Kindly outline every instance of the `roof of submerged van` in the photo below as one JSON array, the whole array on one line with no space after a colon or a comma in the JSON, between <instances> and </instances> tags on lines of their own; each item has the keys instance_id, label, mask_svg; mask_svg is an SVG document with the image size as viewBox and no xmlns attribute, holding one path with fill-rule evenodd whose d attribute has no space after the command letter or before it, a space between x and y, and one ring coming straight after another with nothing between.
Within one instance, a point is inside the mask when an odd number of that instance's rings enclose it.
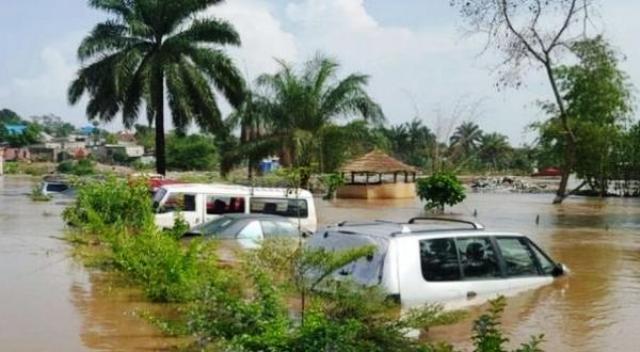
<instances>
[{"instance_id":1,"label":"roof of submerged van","mask_svg":"<svg viewBox=\"0 0 640 352\"><path fill-rule=\"evenodd\" d=\"M212 193L235 194L249 195L267 197L308 198L312 198L312 195L309 191L300 189L296 193L296 189L277 188L254 187L229 184L208 184L186 183L184 184L172 184L164 185L160 188L173 192L179 192Z\"/></svg>"}]
</instances>

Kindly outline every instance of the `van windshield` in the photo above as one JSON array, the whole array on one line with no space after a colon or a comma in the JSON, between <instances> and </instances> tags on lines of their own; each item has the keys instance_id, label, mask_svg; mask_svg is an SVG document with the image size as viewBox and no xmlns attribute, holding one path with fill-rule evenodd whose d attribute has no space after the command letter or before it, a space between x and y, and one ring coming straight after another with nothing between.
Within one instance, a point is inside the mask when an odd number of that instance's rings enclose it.
<instances>
[{"instance_id":1,"label":"van windshield","mask_svg":"<svg viewBox=\"0 0 640 352\"><path fill-rule=\"evenodd\" d=\"M154 209L157 209L160 205L160 203L166 194L167 192L167 190L163 188L160 188L154 193L153 198L153 205Z\"/></svg>"}]
</instances>

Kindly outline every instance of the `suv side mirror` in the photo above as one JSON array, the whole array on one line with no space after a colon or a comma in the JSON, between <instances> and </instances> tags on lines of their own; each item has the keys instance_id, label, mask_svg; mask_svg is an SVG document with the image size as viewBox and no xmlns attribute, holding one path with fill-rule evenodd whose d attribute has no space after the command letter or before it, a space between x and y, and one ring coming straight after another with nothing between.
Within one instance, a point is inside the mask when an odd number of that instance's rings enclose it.
<instances>
[{"instance_id":1,"label":"suv side mirror","mask_svg":"<svg viewBox=\"0 0 640 352\"><path fill-rule=\"evenodd\" d=\"M553 277L558 277L562 276L568 272L568 271L565 265L560 263L556 264L551 273Z\"/></svg>"}]
</instances>

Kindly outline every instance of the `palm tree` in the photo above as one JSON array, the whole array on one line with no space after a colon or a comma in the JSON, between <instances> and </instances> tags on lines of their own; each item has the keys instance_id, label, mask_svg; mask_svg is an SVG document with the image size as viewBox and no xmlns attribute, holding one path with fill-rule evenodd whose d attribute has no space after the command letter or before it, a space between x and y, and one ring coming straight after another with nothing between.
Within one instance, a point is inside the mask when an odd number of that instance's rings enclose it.
<instances>
[{"instance_id":1,"label":"palm tree","mask_svg":"<svg viewBox=\"0 0 640 352\"><path fill-rule=\"evenodd\" d=\"M482 131L477 124L469 121L465 122L458 126L453 134L450 138L450 144L452 148L460 148L467 156L473 153L478 150L479 143L482 137Z\"/></svg>"},{"instance_id":2,"label":"palm tree","mask_svg":"<svg viewBox=\"0 0 640 352\"><path fill-rule=\"evenodd\" d=\"M240 45L239 35L229 23L211 18L196 17L199 12L223 0L176 0L168 1L146 0L89 0L90 6L110 13L113 17L105 22L97 24L90 34L85 38L78 49L78 56L83 65L69 89L68 96L71 103L75 105L86 92L89 97L87 113L89 120L112 121L121 111L124 124L128 129L136 122L143 102L146 107L146 113L150 124L155 123L156 163L158 173L164 174L166 170L164 120L165 86L174 126L181 132L194 122L204 130L221 134L226 131L211 84L234 106L240 106L244 95L244 81L229 57L215 45Z\"/></svg>"},{"instance_id":3,"label":"palm tree","mask_svg":"<svg viewBox=\"0 0 640 352\"><path fill-rule=\"evenodd\" d=\"M491 133L489 134L485 134L481 137L479 149L480 157L485 163L491 163L494 169L498 168L499 161L503 160L507 153L512 149L506 136L498 133Z\"/></svg>"},{"instance_id":4,"label":"palm tree","mask_svg":"<svg viewBox=\"0 0 640 352\"><path fill-rule=\"evenodd\" d=\"M277 73L261 75L257 80L258 86L265 90L264 100L265 104L263 108L269 120L268 128L270 132L267 138L278 144L282 165L309 167L314 155L321 155L321 130L337 119L359 116L374 123L381 123L385 118L379 105L372 100L365 90L369 80L368 75L358 74L351 74L339 81L336 76L340 65L333 60L319 55L306 63L302 72L296 72L293 67L283 61L279 61L280 69ZM322 159L318 161L322 171Z\"/></svg>"},{"instance_id":5,"label":"palm tree","mask_svg":"<svg viewBox=\"0 0 640 352\"><path fill-rule=\"evenodd\" d=\"M244 101L238 108L229 115L225 121L230 130L240 128L240 139L237 141L238 145L229 147L224 149L222 157L222 173L226 174L232 167L237 165L242 160L248 160L248 176L252 179L253 172L256 168L259 160L272 155L272 151L278 147L271 140L262 138L267 132L269 120L265 114L267 110L267 102L259 95L251 91L247 91Z\"/></svg>"}]
</instances>

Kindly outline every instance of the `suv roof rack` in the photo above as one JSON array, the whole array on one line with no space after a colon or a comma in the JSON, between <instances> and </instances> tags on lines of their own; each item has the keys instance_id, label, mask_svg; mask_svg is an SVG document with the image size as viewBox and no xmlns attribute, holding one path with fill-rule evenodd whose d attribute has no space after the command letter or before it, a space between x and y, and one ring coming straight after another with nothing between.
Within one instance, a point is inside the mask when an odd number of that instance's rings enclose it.
<instances>
[{"instance_id":1,"label":"suv roof rack","mask_svg":"<svg viewBox=\"0 0 640 352\"><path fill-rule=\"evenodd\" d=\"M476 230L484 230L484 226L481 224L473 221L457 219L446 218L438 217L415 217L410 219L408 223L411 224L415 224L417 220L418 221L436 221L445 222L458 223L470 225Z\"/></svg>"},{"instance_id":2,"label":"suv roof rack","mask_svg":"<svg viewBox=\"0 0 640 352\"><path fill-rule=\"evenodd\" d=\"M350 222L345 220L340 222L336 224L337 227L350 226L366 226L370 225L389 224L395 224L395 222L384 220L378 220L366 222Z\"/></svg>"}]
</instances>

